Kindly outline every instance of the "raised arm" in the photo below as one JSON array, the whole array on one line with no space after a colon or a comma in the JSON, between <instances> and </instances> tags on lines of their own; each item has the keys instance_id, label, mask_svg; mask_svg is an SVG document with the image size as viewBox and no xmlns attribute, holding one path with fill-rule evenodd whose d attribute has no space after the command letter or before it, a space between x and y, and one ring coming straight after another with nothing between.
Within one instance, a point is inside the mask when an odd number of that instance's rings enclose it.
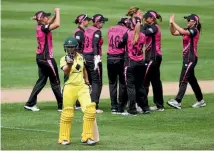
<instances>
[{"instance_id":1,"label":"raised arm","mask_svg":"<svg viewBox=\"0 0 214 151\"><path fill-rule=\"evenodd\" d=\"M52 24L55 20L56 18L56 14L48 20L48 24Z\"/></svg>"},{"instance_id":2,"label":"raised arm","mask_svg":"<svg viewBox=\"0 0 214 151\"><path fill-rule=\"evenodd\" d=\"M174 15L173 13L170 17L170 22L169 20L170 25L169 23L170 29L170 31L172 35L176 36L180 36L181 34L180 33L175 27L173 23L174 23Z\"/></svg>"},{"instance_id":3,"label":"raised arm","mask_svg":"<svg viewBox=\"0 0 214 151\"><path fill-rule=\"evenodd\" d=\"M55 8L55 10L56 16L54 17L56 17L53 23L51 25L50 23L49 30L53 30L59 27L60 25L60 9L59 8Z\"/></svg>"}]
</instances>

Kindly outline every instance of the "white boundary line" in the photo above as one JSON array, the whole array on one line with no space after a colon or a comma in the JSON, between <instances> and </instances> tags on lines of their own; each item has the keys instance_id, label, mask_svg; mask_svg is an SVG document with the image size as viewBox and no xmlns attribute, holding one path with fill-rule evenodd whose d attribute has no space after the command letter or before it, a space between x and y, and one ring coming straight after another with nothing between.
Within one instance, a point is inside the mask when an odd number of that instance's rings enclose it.
<instances>
[{"instance_id":1,"label":"white boundary line","mask_svg":"<svg viewBox=\"0 0 214 151\"><path fill-rule=\"evenodd\" d=\"M1 128L6 129L17 130L28 131L41 132L53 133L57 133L59 132L45 130L38 129L34 129L22 128L13 127L1 126Z\"/></svg>"}]
</instances>

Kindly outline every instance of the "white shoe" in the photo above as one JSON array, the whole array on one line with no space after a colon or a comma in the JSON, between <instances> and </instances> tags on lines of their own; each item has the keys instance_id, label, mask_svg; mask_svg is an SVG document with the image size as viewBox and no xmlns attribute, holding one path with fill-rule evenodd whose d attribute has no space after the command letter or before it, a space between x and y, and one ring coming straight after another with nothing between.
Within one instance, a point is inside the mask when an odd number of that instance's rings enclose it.
<instances>
[{"instance_id":1,"label":"white shoe","mask_svg":"<svg viewBox=\"0 0 214 151\"><path fill-rule=\"evenodd\" d=\"M77 107L75 106L76 111L77 110L81 109L81 107Z\"/></svg>"},{"instance_id":2,"label":"white shoe","mask_svg":"<svg viewBox=\"0 0 214 151\"><path fill-rule=\"evenodd\" d=\"M98 110L97 108L96 113L101 114L103 113L103 110L99 109Z\"/></svg>"},{"instance_id":3,"label":"white shoe","mask_svg":"<svg viewBox=\"0 0 214 151\"><path fill-rule=\"evenodd\" d=\"M152 106L151 108L150 106L150 111L154 111L158 110L157 106Z\"/></svg>"},{"instance_id":4,"label":"white shoe","mask_svg":"<svg viewBox=\"0 0 214 151\"><path fill-rule=\"evenodd\" d=\"M67 145L71 144L67 141L66 140L62 141L63 142L59 144L63 145Z\"/></svg>"},{"instance_id":5,"label":"white shoe","mask_svg":"<svg viewBox=\"0 0 214 151\"><path fill-rule=\"evenodd\" d=\"M142 113L143 112L142 108L137 105L137 102L136 104L136 109L138 113Z\"/></svg>"},{"instance_id":6,"label":"white shoe","mask_svg":"<svg viewBox=\"0 0 214 151\"><path fill-rule=\"evenodd\" d=\"M35 105L31 107L29 106L24 106L25 109L33 111L39 111L40 109Z\"/></svg>"},{"instance_id":7,"label":"white shoe","mask_svg":"<svg viewBox=\"0 0 214 151\"><path fill-rule=\"evenodd\" d=\"M164 110L164 108L157 108L157 106L152 106L151 108L150 106L150 111L158 111L163 112Z\"/></svg>"},{"instance_id":8,"label":"white shoe","mask_svg":"<svg viewBox=\"0 0 214 151\"><path fill-rule=\"evenodd\" d=\"M92 146L96 144L96 142L95 141L91 139L87 139L87 141L85 141L81 140L82 143Z\"/></svg>"},{"instance_id":9,"label":"white shoe","mask_svg":"<svg viewBox=\"0 0 214 151\"><path fill-rule=\"evenodd\" d=\"M62 112L62 109L59 109L56 111L61 112Z\"/></svg>"},{"instance_id":10,"label":"white shoe","mask_svg":"<svg viewBox=\"0 0 214 151\"><path fill-rule=\"evenodd\" d=\"M194 108L198 108L206 106L206 104L204 100L199 101L201 102L197 102L191 106Z\"/></svg>"},{"instance_id":11,"label":"white shoe","mask_svg":"<svg viewBox=\"0 0 214 151\"><path fill-rule=\"evenodd\" d=\"M131 114L127 112L123 112L122 114L121 112L121 115L126 116L137 116L137 114Z\"/></svg>"},{"instance_id":12,"label":"white shoe","mask_svg":"<svg viewBox=\"0 0 214 151\"><path fill-rule=\"evenodd\" d=\"M181 103L179 103L175 100L173 99L167 102L168 105L177 109L181 109Z\"/></svg>"},{"instance_id":13,"label":"white shoe","mask_svg":"<svg viewBox=\"0 0 214 151\"><path fill-rule=\"evenodd\" d=\"M113 109L112 111L111 109L111 114L117 114L117 110Z\"/></svg>"}]
</instances>

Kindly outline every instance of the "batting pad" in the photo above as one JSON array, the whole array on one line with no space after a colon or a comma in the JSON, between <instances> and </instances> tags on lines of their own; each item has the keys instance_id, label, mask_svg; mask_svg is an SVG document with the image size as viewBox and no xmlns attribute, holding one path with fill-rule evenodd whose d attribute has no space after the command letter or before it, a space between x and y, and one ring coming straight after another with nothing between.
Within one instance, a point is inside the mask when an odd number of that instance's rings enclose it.
<instances>
[{"instance_id":1,"label":"batting pad","mask_svg":"<svg viewBox=\"0 0 214 151\"><path fill-rule=\"evenodd\" d=\"M94 140L93 135L94 126L94 122L96 117L96 104L94 103L90 103L92 104L87 105L85 110L84 112L83 123L83 127L82 140L85 141L90 138L90 139Z\"/></svg>"},{"instance_id":2,"label":"batting pad","mask_svg":"<svg viewBox=\"0 0 214 151\"><path fill-rule=\"evenodd\" d=\"M71 142L70 138L72 125L72 121L74 117L74 108L72 107L67 107L63 108L63 109L61 113L60 124L59 139L59 141L57 142L62 143L62 141L66 140L67 141L70 143Z\"/></svg>"}]
</instances>

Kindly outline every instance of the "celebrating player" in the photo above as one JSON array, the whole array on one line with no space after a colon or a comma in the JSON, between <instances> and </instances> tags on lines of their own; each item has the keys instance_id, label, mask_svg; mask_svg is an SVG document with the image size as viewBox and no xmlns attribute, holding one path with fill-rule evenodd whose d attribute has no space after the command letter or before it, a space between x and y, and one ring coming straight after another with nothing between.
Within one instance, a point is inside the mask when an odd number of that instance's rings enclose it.
<instances>
[{"instance_id":1,"label":"celebrating player","mask_svg":"<svg viewBox=\"0 0 214 151\"><path fill-rule=\"evenodd\" d=\"M122 39L123 35L129 30L127 27L129 20L128 18L121 18L121 19L116 26L113 26L109 28L108 33L108 43L107 62L107 67L109 83L109 88L111 100L111 110L112 114L120 113L124 112L127 101L127 94L125 82L124 71L124 61L125 49L123 48L118 48L119 43ZM119 79L119 102L117 102L117 87L118 77Z\"/></svg>"},{"instance_id":2,"label":"celebrating player","mask_svg":"<svg viewBox=\"0 0 214 151\"><path fill-rule=\"evenodd\" d=\"M38 43L36 55L36 61L38 66L39 78L36 83L32 91L29 99L26 103L24 107L25 109L33 111L39 111L39 109L36 105L37 101L37 96L46 84L48 77L50 80L51 86L55 96L57 100L58 107L58 111L62 111L62 97L59 78L57 65L55 60L53 57L53 52L52 35L51 31L58 28L60 25L60 10L59 8L55 8L55 16L49 19L48 17L52 14L50 13L45 13L44 11L40 11L35 14L33 18L33 19L37 21L36 34L37 41Z\"/></svg>"},{"instance_id":3,"label":"celebrating player","mask_svg":"<svg viewBox=\"0 0 214 151\"><path fill-rule=\"evenodd\" d=\"M135 17L137 17L141 19L141 23L142 23L143 13L140 8L136 7L130 7L130 8L127 13L126 16Z\"/></svg>"},{"instance_id":4,"label":"celebrating player","mask_svg":"<svg viewBox=\"0 0 214 151\"><path fill-rule=\"evenodd\" d=\"M96 103L96 112L99 113L103 113L103 111L98 107L101 92L102 88L102 64L101 60L102 52L102 46L103 42L101 30L100 30L103 26L106 21L108 21L108 18L106 18L102 15L101 14L98 14L94 15L92 20L93 22L93 26L89 27L85 32L84 52L83 52L85 60L86 60L86 67L88 72L90 84L92 85L92 90L91 95L92 101Z\"/></svg>"},{"instance_id":5,"label":"celebrating player","mask_svg":"<svg viewBox=\"0 0 214 151\"><path fill-rule=\"evenodd\" d=\"M173 107L177 109L181 109L181 102L185 93L187 87L188 81L191 86L195 94L197 99L196 103L192 105L193 108L197 108L202 107L206 105L205 101L203 100L203 96L201 90L194 73L194 69L197 63L198 57L197 53L197 49L198 41L200 37L201 25L199 17L195 14L191 14L188 16L183 17L187 20L187 28L184 29L175 23L174 16L174 14L170 16L170 31L172 35L177 36L183 36L183 64L181 73L180 78L179 91L175 99L168 101L168 105Z\"/></svg>"},{"instance_id":6,"label":"celebrating player","mask_svg":"<svg viewBox=\"0 0 214 151\"><path fill-rule=\"evenodd\" d=\"M79 14L81 15L77 16L74 22L76 24L78 24L78 28L75 31L74 36L77 40L79 45L77 46L79 46L78 49L79 50L78 53L83 54L84 44L84 37L85 27L86 29L88 25L90 20L91 20L90 16L89 18L87 14ZM80 109L80 104L78 100L77 99L75 109Z\"/></svg>"},{"instance_id":7,"label":"celebrating player","mask_svg":"<svg viewBox=\"0 0 214 151\"><path fill-rule=\"evenodd\" d=\"M144 34L140 32L141 19L137 17L134 17L130 19L131 25L131 30L124 35L122 40L119 44L118 47L123 49L126 45L127 47L128 58L126 61L125 73L125 77L127 85L128 99L128 113L121 114L124 115L135 115L137 114L136 105L135 107L136 102L143 110L143 113L148 114L146 113L150 113L149 109L147 96L143 85L143 81L145 72L144 59L143 51L142 51L146 38Z\"/></svg>"},{"instance_id":8,"label":"celebrating player","mask_svg":"<svg viewBox=\"0 0 214 151\"><path fill-rule=\"evenodd\" d=\"M146 36L146 44L145 57L145 61L146 71L144 79L144 85L146 89L148 96L150 82L151 82L153 90L153 99L155 106L149 108L153 111L155 110L160 111L164 111L163 91L161 79L160 81L160 67L162 60L161 41L161 31L159 26L157 23L157 19L161 19L159 20L162 21L162 17L156 12L152 10L149 10L143 15L145 23L142 31Z\"/></svg>"},{"instance_id":9,"label":"celebrating player","mask_svg":"<svg viewBox=\"0 0 214 151\"><path fill-rule=\"evenodd\" d=\"M61 114L60 125L59 140L58 142L63 145L68 145L71 141L70 137L72 124L72 121L74 117L74 110L73 106L75 103L77 99L78 99L81 105L82 111L84 112L83 123L82 142L87 144L90 145L95 145L96 143L93 136L95 118L96 116L96 110L95 108L96 104L91 102L91 100L89 92L89 84L87 72L84 63L84 61L83 56L76 52L78 48L78 43L76 39L72 37L70 37L65 40L64 47L64 49L66 53L66 56L62 57L60 61L60 66L66 76L63 93L63 109Z\"/></svg>"}]
</instances>

